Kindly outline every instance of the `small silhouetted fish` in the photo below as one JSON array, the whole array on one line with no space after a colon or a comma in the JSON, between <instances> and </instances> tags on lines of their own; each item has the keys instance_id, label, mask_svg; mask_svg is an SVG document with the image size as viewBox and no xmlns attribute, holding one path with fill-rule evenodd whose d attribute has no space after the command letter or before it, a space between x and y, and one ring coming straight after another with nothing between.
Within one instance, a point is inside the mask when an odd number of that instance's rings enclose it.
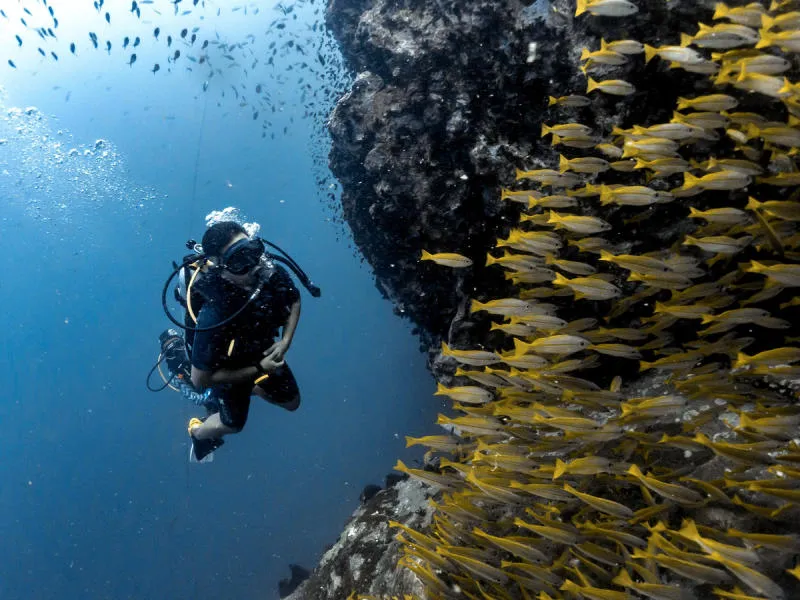
<instances>
[{"instance_id":1,"label":"small silhouetted fish","mask_svg":"<svg viewBox=\"0 0 800 600\"><path fill-rule=\"evenodd\" d=\"M48 10L51 17L55 16L54 15L54 12L52 7L48 6Z\"/></svg>"},{"instance_id":2,"label":"small silhouetted fish","mask_svg":"<svg viewBox=\"0 0 800 600\"><path fill-rule=\"evenodd\" d=\"M24 12L31 16L33 16L29 9L25 8L24 7Z\"/></svg>"},{"instance_id":3,"label":"small silhouetted fish","mask_svg":"<svg viewBox=\"0 0 800 600\"><path fill-rule=\"evenodd\" d=\"M198 62L200 63L198 64L204 64L206 59L206 57L205 56L201 56Z\"/></svg>"},{"instance_id":4,"label":"small silhouetted fish","mask_svg":"<svg viewBox=\"0 0 800 600\"><path fill-rule=\"evenodd\" d=\"M50 36L55 38L56 37L52 29L53 28L48 28L47 31ZM58 19L55 19L54 17L54 28L57 28L58 26Z\"/></svg>"},{"instance_id":5,"label":"small silhouetted fish","mask_svg":"<svg viewBox=\"0 0 800 600\"><path fill-rule=\"evenodd\" d=\"M11 67L16 69L16 67L15 63L11 60L9 58L8 63Z\"/></svg>"},{"instance_id":6,"label":"small silhouetted fish","mask_svg":"<svg viewBox=\"0 0 800 600\"><path fill-rule=\"evenodd\" d=\"M154 30L154 36L156 40L157 40L160 33L160 27L156 27Z\"/></svg>"},{"instance_id":7,"label":"small silhouetted fish","mask_svg":"<svg viewBox=\"0 0 800 600\"><path fill-rule=\"evenodd\" d=\"M20 22L26 27L27 27L27 24L24 18L20 18Z\"/></svg>"},{"instance_id":8,"label":"small silhouetted fish","mask_svg":"<svg viewBox=\"0 0 800 600\"><path fill-rule=\"evenodd\" d=\"M65 102L69 102L69 101L71 97L71 91L68 91L65 97Z\"/></svg>"},{"instance_id":9,"label":"small silhouetted fish","mask_svg":"<svg viewBox=\"0 0 800 600\"><path fill-rule=\"evenodd\" d=\"M193 0L193 6L197 6L199 0Z\"/></svg>"},{"instance_id":10,"label":"small silhouetted fish","mask_svg":"<svg viewBox=\"0 0 800 600\"><path fill-rule=\"evenodd\" d=\"M156 63L152 69L152 73L156 74L155 73L160 70L160 67L158 63Z\"/></svg>"},{"instance_id":11,"label":"small silhouetted fish","mask_svg":"<svg viewBox=\"0 0 800 600\"><path fill-rule=\"evenodd\" d=\"M106 12L105 15L105 19L110 25L111 20L110 13Z\"/></svg>"},{"instance_id":12,"label":"small silhouetted fish","mask_svg":"<svg viewBox=\"0 0 800 600\"><path fill-rule=\"evenodd\" d=\"M202 43L201 49L204 49L208 47L210 41L206 40Z\"/></svg>"},{"instance_id":13,"label":"small silhouetted fish","mask_svg":"<svg viewBox=\"0 0 800 600\"><path fill-rule=\"evenodd\" d=\"M135 53L133 53L130 58L129 62L129 66L131 66L136 62L137 56Z\"/></svg>"},{"instance_id":14,"label":"small silhouetted fish","mask_svg":"<svg viewBox=\"0 0 800 600\"><path fill-rule=\"evenodd\" d=\"M1 14L4 18L8 18L5 12L1 9L0 10L0 16Z\"/></svg>"},{"instance_id":15,"label":"small silhouetted fish","mask_svg":"<svg viewBox=\"0 0 800 600\"><path fill-rule=\"evenodd\" d=\"M70 49L71 53L75 54L76 50L75 42L70 44Z\"/></svg>"},{"instance_id":16,"label":"small silhouetted fish","mask_svg":"<svg viewBox=\"0 0 800 600\"><path fill-rule=\"evenodd\" d=\"M168 35L167 40L168 47L171 47L172 39L171 35Z\"/></svg>"},{"instance_id":17,"label":"small silhouetted fish","mask_svg":"<svg viewBox=\"0 0 800 600\"><path fill-rule=\"evenodd\" d=\"M110 54L112 48L112 44L111 41L108 41L106 42L107 52Z\"/></svg>"},{"instance_id":18,"label":"small silhouetted fish","mask_svg":"<svg viewBox=\"0 0 800 600\"><path fill-rule=\"evenodd\" d=\"M15 35L15 37L17 41L19 46L22 46L22 40L19 35Z\"/></svg>"},{"instance_id":19,"label":"small silhouetted fish","mask_svg":"<svg viewBox=\"0 0 800 600\"><path fill-rule=\"evenodd\" d=\"M206 80L203 84L203 91L205 92L208 88L209 82L207 81Z\"/></svg>"},{"instance_id":20,"label":"small silhouetted fish","mask_svg":"<svg viewBox=\"0 0 800 600\"><path fill-rule=\"evenodd\" d=\"M41 55L46 57L46 55L45 51L41 48L37 48L38 51Z\"/></svg>"},{"instance_id":21,"label":"small silhouetted fish","mask_svg":"<svg viewBox=\"0 0 800 600\"><path fill-rule=\"evenodd\" d=\"M177 60L180 56L180 50L176 50L173 56L173 61Z\"/></svg>"},{"instance_id":22,"label":"small silhouetted fish","mask_svg":"<svg viewBox=\"0 0 800 600\"><path fill-rule=\"evenodd\" d=\"M258 111L255 111L253 115L253 120L257 120L259 113Z\"/></svg>"},{"instance_id":23,"label":"small silhouetted fish","mask_svg":"<svg viewBox=\"0 0 800 600\"><path fill-rule=\"evenodd\" d=\"M181 30L180 35L181 38L185 38L188 33L188 29L186 28L185 28Z\"/></svg>"},{"instance_id":24,"label":"small silhouetted fish","mask_svg":"<svg viewBox=\"0 0 800 600\"><path fill-rule=\"evenodd\" d=\"M192 43L193 45L197 38L197 35L193 33L191 36L190 41L191 45Z\"/></svg>"},{"instance_id":25,"label":"small silhouetted fish","mask_svg":"<svg viewBox=\"0 0 800 600\"><path fill-rule=\"evenodd\" d=\"M136 48L140 43L140 38L137 36L134 40L133 44L133 48Z\"/></svg>"},{"instance_id":26,"label":"small silhouetted fish","mask_svg":"<svg viewBox=\"0 0 800 600\"><path fill-rule=\"evenodd\" d=\"M55 52L51 51L50 53L54 60L58 61L58 56Z\"/></svg>"},{"instance_id":27,"label":"small silhouetted fish","mask_svg":"<svg viewBox=\"0 0 800 600\"><path fill-rule=\"evenodd\" d=\"M135 12L137 9L138 8L136 0L134 0L132 1L132 5L130 11L131 12Z\"/></svg>"},{"instance_id":28,"label":"small silhouetted fish","mask_svg":"<svg viewBox=\"0 0 800 600\"><path fill-rule=\"evenodd\" d=\"M256 91L256 93L260 94L262 90L262 88L261 84L257 84L255 89Z\"/></svg>"},{"instance_id":29,"label":"small silhouetted fish","mask_svg":"<svg viewBox=\"0 0 800 600\"><path fill-rule=\"evenodd\" d=\"M127 48L130 42L129 37L126 36L123 41L123 49Z\"/></svg>"}]
</instances>

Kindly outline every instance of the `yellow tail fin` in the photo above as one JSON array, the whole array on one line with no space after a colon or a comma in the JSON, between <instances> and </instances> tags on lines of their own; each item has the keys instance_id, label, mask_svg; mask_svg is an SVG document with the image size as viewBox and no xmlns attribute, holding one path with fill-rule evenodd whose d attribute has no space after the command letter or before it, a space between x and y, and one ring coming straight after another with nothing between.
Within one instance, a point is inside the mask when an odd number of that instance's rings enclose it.
<instances>
[{"instance_id":1,"label":"yellow tail fin","mask_svg":"<svg viewBox=\"0 0 800 600\"><path fill-rule=\"evenodd\" d=\"M774 34L770 32L762 30L760 40L756 43L755 48L758 49L766 47L773 45L774 39Z\"/></svg>"},{"instance_id":2,"label":"yellow tail fin","mask_svg":"<svg viewBox=\"0 0 800 600\"><path fill-rule=\"evenodd\" d=\"M747 210L755 211L760 209L763 204L753 197L748 197L748 202L745 208Z\"/></svg>"},{"instance_id":3,"label":"yellow tail fin","mask_svg":"<svg viewBox=\"0 0 800 600\"><path fill-rule=\"evenodd\" d=\"M627 471L630 474L638 478L643 477L643 474L639 467L635 464L631 464L631 465Z\"/></svg>"},{"instance_id":4,"label":"yellow tail fin","mask_svg":"<svg viewBox=\"0 0 800 600\"><path fill-rule=\"evenodd\" d=\"M730 11L729 7L723 3L720 2L715 5L715 11L712 17L713 20L717 20L721 19L726 18Z\"/></svg>"},{"instance_id":5,"label":"yellow tail fin","mask_svg":"<svg viewBox=\"0 0 800 600\"><path fill-rule=\"evenodd\" d=\"M599 260L603 261L614 262L615 256L610 252L606 250L602 249L600 251L600 258Z\"/></svg>"},{"instance_id":6,"label":"yellow tail fin","mask_svg":"<svg viewBox=\"0 0 800 600\"><path fill-rule=\"evenodd\" d=\"M587 92L585 93L589 93L598 87L598 86L597 82L590 77L588 77L587 88Z\"/></svg>"},{"instance_id":7,"label":"yellow tail fin","mask_svg":"<svg viewBox=\"0 0 800 600\"><path fill-rule=\"evenodd\" d=\"M570 168L570 162L567 158L562 155L559 155L559 169L561 173L565 173L564 172L569 170Z\"/></svg>"},{"instance_id":8,"label":"yellow tail fin","mask_svg":"<svg viewBox=\"0 0 800 600\"><path fill-rule=\"evenodd\" d=\"M541 132L541 137L545 137L547 134L552 133L552 128L551 128L547 125L543 123L542 125Z\"/></svg>"},{"instance_id":9,"label":"yellow tail fin","mask_svg":"<svg viewBox=\"0 0 800 600\"><path fill-rule=\"evenodd\" d=\"M568 285L570 280L559 273L555 273L555 278L552 283L555 285Z\"/></svg>"},{"instance_id":10,"label":"yellow tail fin","mask_svg":"<svg viewBox=\"0 0 800 600\"><path fill-rule=\"evenodd\" d=\"M551 106L555 105L558 103L558 99L557 98L553 96L549 96L548 103L548 107Z\"/></svg>"},{"instance_id":11,"label":"yellow tail fin","mask_svg":"<svg viewBox=\"0 0 800 600\"><path fill-rule=\"evenodd\" d=\"M645 63L647 63L658 54L658 49L650 45L644 44Z\"/></svg>"},{"instance_id":12,"label":"yellow tail fin","mask_svg":"<svg viewBox=\"0 0 800 600\"><path fill-rule=\"evenodd\" d=\"M432 254L423 249L422 252L420 260L433 260L433 258Z\"/></svg>"},{"instance_id":13,"label":"yellow tail fin","mask_svg":"<svg viewBox=\"0 0 800 600\"><path fill-rule=\"evenodd\" d=\"M586 12L587 8L588 0L577 0L577 3L575 15L576 17Z\"/></svg>"},{"instance_id":14,"label":"yellow tail fin","mask_svg":"<svg viewBox=\"0 0 800 600\"><path fill-rule=\"evenodd\" d=\"M553 474L553 480L560 478L564 474L566 473L567 465L565 462L557 458L556 463Z\"/></svg>"},{"instance_id":15,"label":"yellow tail fin","mask_svg":"<svg viewBox=\"0 0 800 600\"><path fill-rule=\"evenodd\" d=\"M735 362L734 367L737 368L743 367L748 365L751 357L743 353L737 353L737 357Z\"/></svg>"}]
</instances>

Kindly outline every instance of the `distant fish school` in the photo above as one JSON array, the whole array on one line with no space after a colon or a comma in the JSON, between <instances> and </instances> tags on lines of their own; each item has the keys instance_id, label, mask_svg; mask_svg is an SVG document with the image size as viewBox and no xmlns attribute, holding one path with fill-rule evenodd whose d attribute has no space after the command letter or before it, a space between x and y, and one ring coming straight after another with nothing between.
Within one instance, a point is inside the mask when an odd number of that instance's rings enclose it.
<instances>
[{"instance_id":1,"label":"distant fish school","mask_svg":"<svg viewBox=\"0 0 800 600\"><path fill-rule=\"evenodd\" d=\"M298 19L294 7L308 5L311 0L297 0L292 3L279 2L270 8L276 16L267 21L264 36L268 51L257 56L253 51L257 38L250 32L242 40L226 41L216 31L204 38L201 28L211 27L213 16L220 17L223 12L263 18L260 7L252 4L211 6L203 0L181 0L167 2L175 16L197 20L198 25L181 27L173 33L164 32L158 24L136 36L115 36L113 28L118 25L130 31L132 19L144 23L157 22L162 13L153 0L133 0L128 7L97 0L92 1L99 22L81 38L62 42L57 35L60 23L55 10L46 0L22 8L22 17L11 19L11 8L0 8L0 20L7 26L20 28L20 33L14 33L18 49L36 43L38 54L46 60L59 61L59 53L49 47L61 46L73 56L80 57L88 51L101 49L111 57L124 53L121 63L133 69L145 54L131 51L146 46L167 49L161 58L147 67L154 76L180 67L189 70L207 69L201 88L203 92L213 91L212 81L226 79L225 87L220 86L217 105L222 107L229 82L238 108L251 110L253 120L261 122L261 138L275 138L279 113L288 109L284 95L275 91L287 85L301 95L302 115L322 121L331 100L343 87L348 77L335 55L335 43L320 22L321 16L301 34L286 27ZM10 69L32 67L18 56L6 58ZM276 71L275 60L286 67ZM254 26L263 31L262 23L254 21ZM294 123L295 115L289 114L289 124ZM288 126L283 126L284 135L288 134ZM87 18L86 28L93 27Z\"/></svg>"},{"instance_id":2,"label":"distant fish school","mask_svg":"<svg viewBox=\"0 0 800 600\"><path fill-rule=\"evenodd\" d=\"M502 269L516 293L497 298L490 290L476 290L470 318L489 326L492 342L473 349L442 344L441 356L453 362L453 373L436 393L452 397L455 415L438 417L448 436L407 439L428 448L429 469L395 468L442 491L433 498L432 524L423 532L390 521L404 547L400 565L414 573L433 598L450 598L455 591L472 598L654 598L787 599L800 597L800 468L798 387L800 379L800 233L799 150L800 86L794 55L800 52L800 15L791 1L773 0L770 6L755 2L740 7L717 3L711 20L667 46L648 40L600 40L599 49L583 48L579 68L587 77L586 96L566 90L548 98L548 120L540 130L561 153L556 168L516 169L516 185L501 190L500 201L519 208L519 223L500 233L484 264L477 249L463 256L442 244L449 261L429 259L464 273L481 268ZM672 118L602 132L578 121L593 107L592 91L635 104L639 90L623 74L639 61L686 71L686 86L676 86ZM576 18L627 18L644 6L625 0L577 0ZM590 74L621 70L619 78L590 78Z\"/></svg>"}]
</instances>

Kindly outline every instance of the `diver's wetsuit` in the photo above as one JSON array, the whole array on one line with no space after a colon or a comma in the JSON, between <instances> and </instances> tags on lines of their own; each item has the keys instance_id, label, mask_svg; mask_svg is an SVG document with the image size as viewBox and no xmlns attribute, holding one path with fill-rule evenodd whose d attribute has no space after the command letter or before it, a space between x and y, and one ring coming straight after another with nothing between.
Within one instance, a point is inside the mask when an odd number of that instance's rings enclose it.
<instances>
[{"instance_id":1,"label":"diver's wetsuit","mask_svg":"<svg viewBox=\"0 0 800 600\"><path fill-rule=\"evenodd\" d=\"M260 294L247 308L230 323L208 331L200 331L195 334L192 345L191 360L193 366L203 371L215 371L219 369L237 369L255 365L264 357L263 353L278 336L279 330L287 321L292 304L299 298L299 293L285 269L278 265L273 265L271 273ZM242 430L247 419L253 382L235 384L219 384L212 387L212 395L220 400L220 418L223 424L236 430ZM213 282L221 299L210 298L205 301L197 316L197 328L209 327L221 321L243 304L247 297L244 292L219 279ZM258 385L275 404L294 404L299 398L299 387L288 365L285 364L271 373L267 379Z\"/></svg>"}]
</instances>

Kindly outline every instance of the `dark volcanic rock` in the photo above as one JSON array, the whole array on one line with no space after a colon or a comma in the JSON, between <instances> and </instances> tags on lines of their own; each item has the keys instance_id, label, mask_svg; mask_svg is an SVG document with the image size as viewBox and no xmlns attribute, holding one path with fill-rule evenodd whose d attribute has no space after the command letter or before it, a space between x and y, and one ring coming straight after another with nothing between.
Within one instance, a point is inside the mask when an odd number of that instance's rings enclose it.
<instances>
[{"instance_id":1,"label":"dark volcanic rock","mask_svg":"<svg viewBox=\"0 0 800 600\"><path fill-rule=\"evenodd\" d=\"M461 252L481 266L510 216L518 214L519 206L502 205L499 190L514 181L514 168L539 168L556 156L540 135L541 124L546 115L548 94L584 93L587 79L574 67L583 46L595 49L597 37L647 39L651 43L677 43L677 34L662 38L657 31L678 31L676 24L697 16L697 3L647 2L647 19L573 19L574 3L561 0L529 4L516 0L330 0L326 21L340 42L347 64L357 75L351 90L338 102L329 124L333 142L329 165L342 186L342 208L357 245L374 270L379 290L395 304L396 311L420 326L426 343L446 336L454 344L477 337L452 322L465 298L491 288L497 298L505 283L499 270L480 273L478 281L472 269L454 270L418 260L422 250ZM623 75L650 95L644 104L652 114L671 111L672 95L660 93L679 75L638 64ZM606 132L624 120L644 117L627 113L629 103L606 97L596 98L591 114L571 113ZM558 123L558 113L552 111L547 118Z\"/></svg>"}]
</instances>

